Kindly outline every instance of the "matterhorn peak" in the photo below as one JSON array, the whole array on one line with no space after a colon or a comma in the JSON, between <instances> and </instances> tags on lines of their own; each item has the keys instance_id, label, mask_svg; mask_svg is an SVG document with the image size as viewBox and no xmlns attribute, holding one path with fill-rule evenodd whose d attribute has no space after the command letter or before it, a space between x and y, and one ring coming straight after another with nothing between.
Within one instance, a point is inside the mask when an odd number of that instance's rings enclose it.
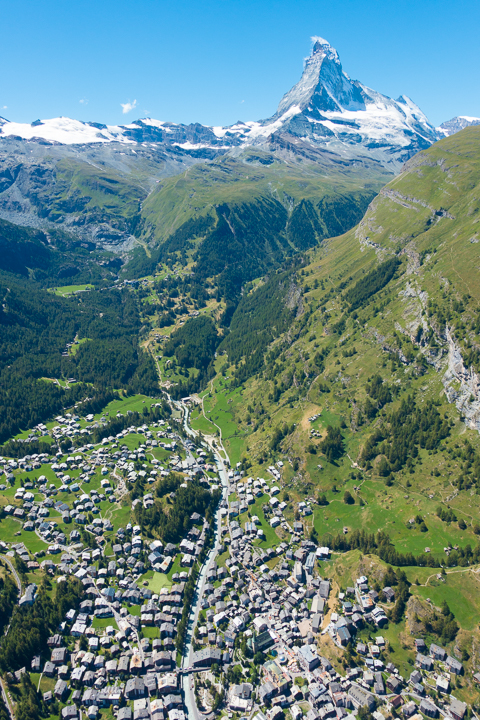
<instances>
[{"instance_id":1,"label":"matterhorn peak","mask_svg":"<svg viewBox=\"0 0 480 720\"><path fill-rule=\"evenodd\" d=\"M313 45L311 55L306 59L302 76L300 80L282 99L275 114L279 117L289 110L296 105L302 111L313 103L317 110L340 111L346 108L357 109L363 106L363 100L357 88L343 70L338 53L326 39L315 35L312 39Z\"/></svg>"},{"instance_id":2,"label":"matterhorn peak","mask_svg":"<svg viewBox=\"0 0 480 720\"><path fill-rule=\"evenodd\" d=\"M312 36L311 40L313 45L312 50L312 55L325 50L326 49L331 47L330 43L325 39L319 36Z\"/></svg>"},{"instance_id":3,"label":"matterhorn peak","mask_svg":"<svg viewBox=\"0 0 480 720\"><path fill-rule=\"evenodd\" d=\"M305 61L305 66L312 63L315 64L322 61L327 58L340 66L340 61L339 56L336 50L328 41L321 37L317 36L313 36L311 39L312 43L312 49L311 54Z\"/></svg>"},{"instance_id":4,"label":"matterhorn peak","mask_svg":"<svg viewBox=\"0 0 480 720\"><path fill-rule=\"evenodd\" d=\"M311 38L312 44L312 49L310 58L307 58L307 62L311 58L320 55L324 55L329 54L333 56L338 59L338 54L336 50L331 45L327 40L319 36L314 36Z\"/></svg>"}]
</instances>

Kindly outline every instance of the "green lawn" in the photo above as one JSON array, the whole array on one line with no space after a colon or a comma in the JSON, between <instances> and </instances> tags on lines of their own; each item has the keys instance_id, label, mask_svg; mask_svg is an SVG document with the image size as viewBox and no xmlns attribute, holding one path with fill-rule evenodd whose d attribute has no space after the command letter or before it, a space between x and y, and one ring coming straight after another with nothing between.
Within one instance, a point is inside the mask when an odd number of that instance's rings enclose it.
<instances>
[{"instance_id":1,"label":"green lawn","mask_svg":"<svg viewBox=\"0 0 480 720\"><path fill-rule=\"evenodd\" d=\"M401 634L405 632L405 620L396 625L391 623L386 627L379 629L370 637L369 631L364 629L358 633L357 639L361 641L368 642L374 639L374 637L380 635L390 644L390 652L384 650L384 654L387 662L392 661L400 671L403 677L408 677L413 669L411 664L412 658L412 649L404 647L400 639Z\"/></svg>"},{"instance_id":2,"label":"green lawn","mask_svg":"<svg viewBox=\"0 0 480 720\"><path fill-rule=\"evenodd\" d=\"M130 504L125 504L120 507L116 506L114 511L112 515L111 521L115 532L121 527L125 527L129 521L132 521L131 507Z\"/></svg>"},{"instance_id":3,"label":"green lawn","mask_svg":"<svg viewBox=\"0 0 480 720\"><path fill-rule=\"evenodd\" d=\"M106 618L100 618L94 617L92 623L92 627L97 628L105 628L111 626L118 630L118 626L114 617Z\"/></svg>"},{"instance_id":4,"label":"green lawn","mask_svg":"<svg viewBox=\"0 0 480 720\"><path fill-rule=\"evenodd\" d=\"M152 627L154 626L150 627L143 627L141 631L142 636L148 638L152 639L159 638L160 636L160 632L158 627Z\"/></svg>"},{"instance_id":5,"label":"green lawn","mask_svg":"<svg viewBox=\"0 0 480 720\"><path fill-rule=\"evenodd\" d=\"M69 352L70 355L76 355L81 345L91 340L90 338L82 338L78 340L70 347Z\"/></svg>"},{"instance_id":6,"label":"green lawn","mask_svg":"<svg viewBox=\"0 0 480 720\"><path fill-rule=\"evenodd\" d=\"M246 439L249 436L245 434L246 435L236 435L225 440L225 444L230 460L232 467L238 462L240 462L245 447Z\"/></svg>"},{"instance_id":7,"label":"green lawn","mask_svg":"<svg viewBox=\"0 0 480 720\"><path fill-rule=\"evenodd\" d=\"M361 506L358 501L351 505L343 503L343 494L347 489L355 496L354 485L358 486L360 481L349 479L341 485L337 485L338 493L326 492L330 504L325 507L315 507L314 516L314 525L320 537L326 533L338 534L345 525L350 530L361 529L375 533L379 530L387 532L399 553L411 552L417 555L424 552L427 546L438 557L444 556L443 547L454 544L463 545L477 543L471 530L460 531L457 523L446 524L436 516L436 509L439 503L438 496L430 499L426 493L419 488L406 489L396 485L387 488L381 479L368 479L362 484L360 494L366 505ZM409 525L408 521L418 514L424 517L428 532L421 532L418 524Z\"/></svg>"},{"instance_id":8,"label":"green lawn","mask_svg":"<svg viewBox=\"0 0 480 720\"><path fill-rule=\"evenodd\" d=\"M31 552L46 551L48 545L44 542L33 532L23 531L21 523L9 516L2 519L0 523L0 536L3 541L8 543L13 542L18 543L22 541ZM16 535L17 531L21 533L17 537Z\"/></svg>"},{"instance_id":9,"label":"green lawn","mask_svg":"<svg viewBox=\"0 0 480 720\"><path fill-rule=\"evenodd\" d=\"M436 606L440 607L445 599L462 628L471 631L478 627L480 616L480 599L478 591L478 580L472 571L458 568L454 568L451 572L448 569L445 582L432 579L426 587L412 586L411 591L425 599L429 597ZM435 571L431 570L429 576Z\"/></svg>"},{"instance_id":10,"label":"green lawn","mask_svg":"<svg viewBox=\"0 0 480 720\"><path fill-rule=\"evenodd\" d=\"M49 292L53 292L55 294L64 297L66 297L75 293L94 289L94 286L90 284L86 284L82 285L74 285L49 288Z\"/></svg>"},{"instance_id":11,"label":"green lawn","mask_svg":"<svg viewBox=\"0 0 480 720\"><path fill-rule=\"evenodd\" d=\"M182 568L180 563L181 561L182 553L178 553L175 558L171 568L167 575L171 583L171 579L173 575L173 574L178 573L183 571L187 571L188 573L188 568Z\"/></svg>"},{"instance_id":12,"label":"green lawn","mask_svg":"<svg viewBox=\"0 0 480 720\"><path fill-rule=\"evenodd\" d=\"M129 410L142 413L144 407L149 407L154 403L158 402L158 399L139 394L134 396L116 399L111 402L99 413L95 415L94 420L97 421L102 417L115 417L118 412L125 414Z\"/></svg>"},{"instance_id":13,"label":"green lawn","mask_svg":"<svg viewBox=\"0 0 480 720\"><path fill-rule=\"evenodd\" d=\"M240 516L240 521L242 525L248 520L248 512L252 516L256 515L259 518L261 526L265 535L265 540L260 541L258 540L254 541L255 544L263 548L273 547L279 544L280 540L274 528L272 528L265 516L263 511L263 507L269 500L269 496L265 494L256 500L255 503L248 507L248 511Z\"/></svg>"},{"instance_id":14,"label":"green lawn","mask_svg":"<svg viewBox=\"0 0 480 720\"><path fill-rule=\"evenodd\" d=\"M212 423L203 416L201 409L197 408L192 412L190 417L191 423L192 428L200 432L205 435L216 435L218 432L218 430L213 423Z\"/></svg>"},{"instance_id":15,"label":"green lawn","mask_svg":"<svg viewBox=\"0 0 480 720\"><path fill-rule=\"evenodd\" d=\"M166 587L169 588L172 586L172 582L167 575L162 573L154 572L153 577L148 580L148 586L150 590L155 593L159 594L162 589Z\"/></svg>"}]
</instances>

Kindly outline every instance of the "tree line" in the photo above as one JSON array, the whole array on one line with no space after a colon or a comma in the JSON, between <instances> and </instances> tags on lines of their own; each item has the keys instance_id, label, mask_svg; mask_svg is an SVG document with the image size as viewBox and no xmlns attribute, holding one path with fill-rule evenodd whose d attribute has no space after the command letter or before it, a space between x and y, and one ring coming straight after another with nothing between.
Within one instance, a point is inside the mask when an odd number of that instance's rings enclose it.
<instances>
[{"instance_id":1,"label":"tree line","mask_svg":"<svg viewBox=\"0 0 480 720\"><path fill-rule=\"evenodd\" d=\"M394 257L379 264L378 267L369 272L350 289L345 294L345 299L350 306L350 310L355 310L362 306L375 294L385 287L394 276L401 263L398 258Z\"/></svg>"},{"instance_id":2,"label":"tree line","mask_svg":"<svg viewBox=\"0 0 480 720\"><path fill-rule=\"evenodd\" d=\"M342 534L333 535L328 533L322 537L321 544L329 547L334 551L345 552L355 549L360 549L363 553L376 555L382 560L390 565L402 567L412 566L427 567L440 567L444 565L451 567L458 565L465 566L478 563L480 559L480 544L473 548L468 544L464 547L452 551L448 557L440 559L429 553L422 553L416 556L411 553L399 553L395 549L389 535L382 531L376 533L369 533L363 530L355 530L347 536Z\"/></svg>"}]
</instances>

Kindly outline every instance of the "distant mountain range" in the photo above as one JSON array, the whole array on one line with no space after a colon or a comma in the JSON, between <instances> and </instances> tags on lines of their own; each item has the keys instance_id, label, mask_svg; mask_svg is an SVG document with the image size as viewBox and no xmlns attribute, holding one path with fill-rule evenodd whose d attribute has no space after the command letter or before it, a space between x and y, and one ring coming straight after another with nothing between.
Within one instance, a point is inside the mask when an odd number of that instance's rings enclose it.
<instances>
[{"instance_id":1,"label":"distant mountain range","mask_svg":"<svg viewBox=\"0 0 480 720\"><path fill-rule=\"evenodd\" d=\"M149 143L159 146L174 147L181 151L192 152L204 150L222 152L240 147L253 146L271 149L284 147L301 152L310 147L335 153L347 159L374 159L390 170L397 171L400 165L419 150L427 147L441 137L451 134L469 125L480 123L480 119L461 116L434 128L416 104L403 94L396 101L349 78L343 69L337 51L324 39L315 37L311 55L306 61L301 79L282 99L274 116L265 120L236 123L228 127L208 127L197 123L185 125L144 118L122 126L109 126L94 122L83 122L63 117L46 120L37 120L29 124L16 123L0 118L0 138L18 138L54 144L85 145L96 143L121 143L130 145Z\"/></svg>"},{"instance_id":2,"label":"distant mountain range","mask_svg":"<svg viewBox=\"0 0 480 720\"><path fill-rule=\"evenodd\" d=\"M437 128L436 127L438 138L449 136L466 128L466 127L480 125L480 118L465 116L458 116L444 123Z\"/></svg>"},{"instance_id":3,"label":"distant mountain range","mask_svg":"<svg viewBox=\"0 0 480 720\"><path fill-rule=\"evenodd\" d=\"M297 251L301 244L308 247L331 235L344 232L357 223L374 194L417 152L464 127L480 123L479 118L457 117L434 129L420 109L406 96L393 100L352 79L344 72L337 51L324 39L316 37L299 82L281 99L276 113L267 120L240 122L228 127L178 124L146 118L119 127L61 117L22 124L0 118L0 219L41 230L61 229L84 243L123 253L137 244L161 245L185 223L209 215L218 220L217 206L233 208L248 203L269 207L277 218L285 212L283 224L285 246Z\"/></svg>"}]
</instances>

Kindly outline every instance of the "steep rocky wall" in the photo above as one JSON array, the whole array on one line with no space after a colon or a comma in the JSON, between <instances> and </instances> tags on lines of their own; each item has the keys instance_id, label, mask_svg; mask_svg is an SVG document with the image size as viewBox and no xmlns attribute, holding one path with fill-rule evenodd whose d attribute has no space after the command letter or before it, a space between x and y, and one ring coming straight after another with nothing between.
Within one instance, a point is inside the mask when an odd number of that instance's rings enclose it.
<instances>
[{"instance_id":1,"label":"steep rocky wall","mask_svg":"<svg viewBox=\"0 0 480 720\"><path fill-rule=\"evenodd\" d=\"M454 404L464 418L467 426L480 432L480 377L472 368L466 369L460 349L447 326L446 331L448 350L447 369L443 377L443 382L448 400Z\"/></svg>"}]
</instances>

